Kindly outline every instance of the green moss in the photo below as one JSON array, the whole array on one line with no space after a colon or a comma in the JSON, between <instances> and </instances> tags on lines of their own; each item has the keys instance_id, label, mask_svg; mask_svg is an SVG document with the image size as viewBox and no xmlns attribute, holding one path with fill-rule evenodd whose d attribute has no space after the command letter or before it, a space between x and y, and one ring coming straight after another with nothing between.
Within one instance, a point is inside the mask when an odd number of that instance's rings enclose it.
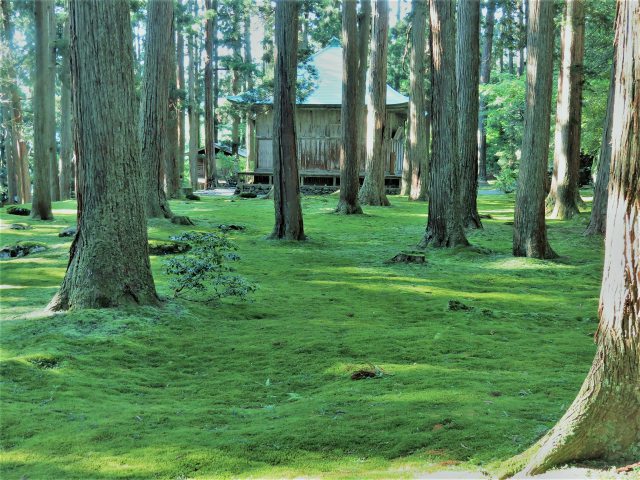
<instances>
[{"instance_id":1,"label":"green moss","mask_svg":"<svg viewBox=\"0 0 640 480\"><path fill-rule=\"evenodd\" d=\"M576 394L592 361L603 253L601 240L582 237L588 214L567 222L549 221L549 237L560 261L548 262L511 257L511 247L513 196L479 196L485 229L468 233L475 249L426 251L428 266L384 262L400 251L412 251L424 232L427 205L392 196L393 208L367 208L364 216L350 217L332 215L335 198L304 197L303 204L308 241L300 243L266 241L273 224L273 202L203 197L201 203L172 202L172 211L196 220L195 230L215 232L219 224L243 224L246 230L228 234L239 246L238 273L259 284L252 303L223 300L216 308L184 301L167 302L162 308L95 310L50 315L42 311L59 286L67 264L69 243L56 237L60 229L74 221L74 202L54 203L55 222L30 222L32 231L3 230L3 244L27 239L48 244L47 252L2 263L2 347L0 359L2 415L0 472L3 478L276 478L306 476L329 478L398 478L438 469L488 469L524 450L553 425ZM183 229L165 220L152 220L149 227L150 238L169 238ZM170 296L160 257L150 259L160 295ZM380 378L352 381L352 373L371 364L383 370ZM449 301L461 302L470 309L449 310ZM0 213L1 222L12 223L6 213Z\"/></svg>"}]
</instances>

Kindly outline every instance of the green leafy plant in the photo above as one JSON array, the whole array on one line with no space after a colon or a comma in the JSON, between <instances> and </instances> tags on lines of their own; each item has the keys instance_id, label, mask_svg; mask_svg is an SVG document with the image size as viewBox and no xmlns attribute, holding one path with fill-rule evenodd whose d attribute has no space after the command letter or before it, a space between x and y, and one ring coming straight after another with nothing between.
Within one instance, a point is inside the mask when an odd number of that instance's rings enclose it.
<instances>
[{"instance_id":1,"label":"green leafy plant","mask_svg":"<svg viewBox=\"0 0 640 480\"><path fill-rule=\"evenodd\" d=\"M173 240L191 245L191 250L187 253L169 259L164 262L165 270L170 277L169 286L173 291L175 297L182 296L189 300L206 302L230 296L245 299L248 295L256 290L256 285L248 281L244 277L234 274L229 262L237 261L240 257L235 253L238 247L223 234L219 233L187 232L170 238Z\"/></svg>"}]
</instances>

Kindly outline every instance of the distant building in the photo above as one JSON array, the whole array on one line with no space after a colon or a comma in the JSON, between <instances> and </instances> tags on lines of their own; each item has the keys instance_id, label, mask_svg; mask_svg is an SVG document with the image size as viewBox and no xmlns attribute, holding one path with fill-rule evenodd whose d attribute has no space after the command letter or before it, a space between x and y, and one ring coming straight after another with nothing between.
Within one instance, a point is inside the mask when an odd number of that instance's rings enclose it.
<instances>
[{"instance_id":1,"label":"distant building","mask_svg":"<svg viewBox=\"0 0 640 480\"><path fill-rule=\"evenodd\" d=\"M319 51L298 67L298 76L302 81L306 95L297 101L297 133L299 169L302 185L339 185L341 132L340 122L342 98L342 48L339 41L333 38L327 47ZM252 183L272 183L273 164L272 149L272 98L260 98L259 92L251 91L240 95L227 97L230 102L247 106L252 114L247 126L247 170L239 173L240 180ZM385 145L388 157L386 172L387 185L398 186L401 177L405 140L404 129L407 117L408 98L387 85L387 128L385 134ZM360 165L361 176L364 176L364 165Z\"/></svg>"}]
</instances>

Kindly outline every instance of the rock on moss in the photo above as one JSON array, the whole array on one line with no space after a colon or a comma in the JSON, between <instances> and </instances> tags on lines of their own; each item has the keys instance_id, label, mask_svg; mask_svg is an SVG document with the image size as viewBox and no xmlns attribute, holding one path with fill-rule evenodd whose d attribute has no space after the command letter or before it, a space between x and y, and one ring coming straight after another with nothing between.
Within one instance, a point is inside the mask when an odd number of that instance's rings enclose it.
<instances>
[{"instance_id":1,"label":"rock on moss","mask_svg":"<svg viewBox=\"0 0 640 480\"><path fill-rule=\"evenodd\" d=\"M27 241L18 242L14 245L4 246L0 251L0 258L4 259L9 258L23 257L31 254L36 253L47 250L46 244L39 242Z\"/></svg>"},{"instance_id":2,"label":"rock on moss","mask_svg":"<svg viewBox=\"0 0 640 480\"><path fill-rule=\"evenodd\" d=\"M177 254L184 253L190 250L191 246L186 243L167 240L149 240L149 255L160 255Z\"/></svg>"},{"instance_id":3,"label":"rock on moss","mask_svg":"<svg viewBox=\"0 0 640 480\"><path fill-rule=\"evenodd\" d=\"M6 212L9 214L23 216L29 216L31 212L30 209L21 207L13 206L7 208Z\"/></svg>"}]
</instances>

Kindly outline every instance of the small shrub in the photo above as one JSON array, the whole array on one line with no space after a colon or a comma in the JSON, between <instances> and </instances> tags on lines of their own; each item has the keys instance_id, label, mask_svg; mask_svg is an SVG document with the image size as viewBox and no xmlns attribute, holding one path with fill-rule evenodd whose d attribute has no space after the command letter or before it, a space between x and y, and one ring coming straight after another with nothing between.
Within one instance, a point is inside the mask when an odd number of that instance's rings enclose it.
<instances>
[{"instance_id":1,"label":"small shrub","mask_svg":"<svg viewBox=\"0 0 640 480\"><path fill-rule=\"evenodd\" d=\"M29 216L31 212L30 209L21 207L13 206L7 208L6 213L14 215L23 216Z\"/></svg>"},{"instance_id":2,"label":"small shrub","mask_svg":"<svg viewBox=\"0 0 640 480\"><path fill-rule=\"evenodd\" d=\"M517 186L517 179L519 170L518 166L512 163L507 163L502 165L499 173L497 174L495 186L497 188L505 193L512 193L516 190Z\"/></svg>"},{"instance_id":3,"label":"small shrub","mask_svg":"<svg viewBox=\"0 0 640 480\"><path fill-rule=\"evenodd\" d=\"M238 248L222 233L187 232L170 238L175 241L187 243L193 247L189 254L181 255L164 261L165 271L170 276L169 285L176 297L185 294L188 300L209 301L231 296L238 297L243 299L256 290L256 286L241 276L233 274L233 269L229 266L229 262L240 260L235 252Z\"/></svg>"}]
</instances>

